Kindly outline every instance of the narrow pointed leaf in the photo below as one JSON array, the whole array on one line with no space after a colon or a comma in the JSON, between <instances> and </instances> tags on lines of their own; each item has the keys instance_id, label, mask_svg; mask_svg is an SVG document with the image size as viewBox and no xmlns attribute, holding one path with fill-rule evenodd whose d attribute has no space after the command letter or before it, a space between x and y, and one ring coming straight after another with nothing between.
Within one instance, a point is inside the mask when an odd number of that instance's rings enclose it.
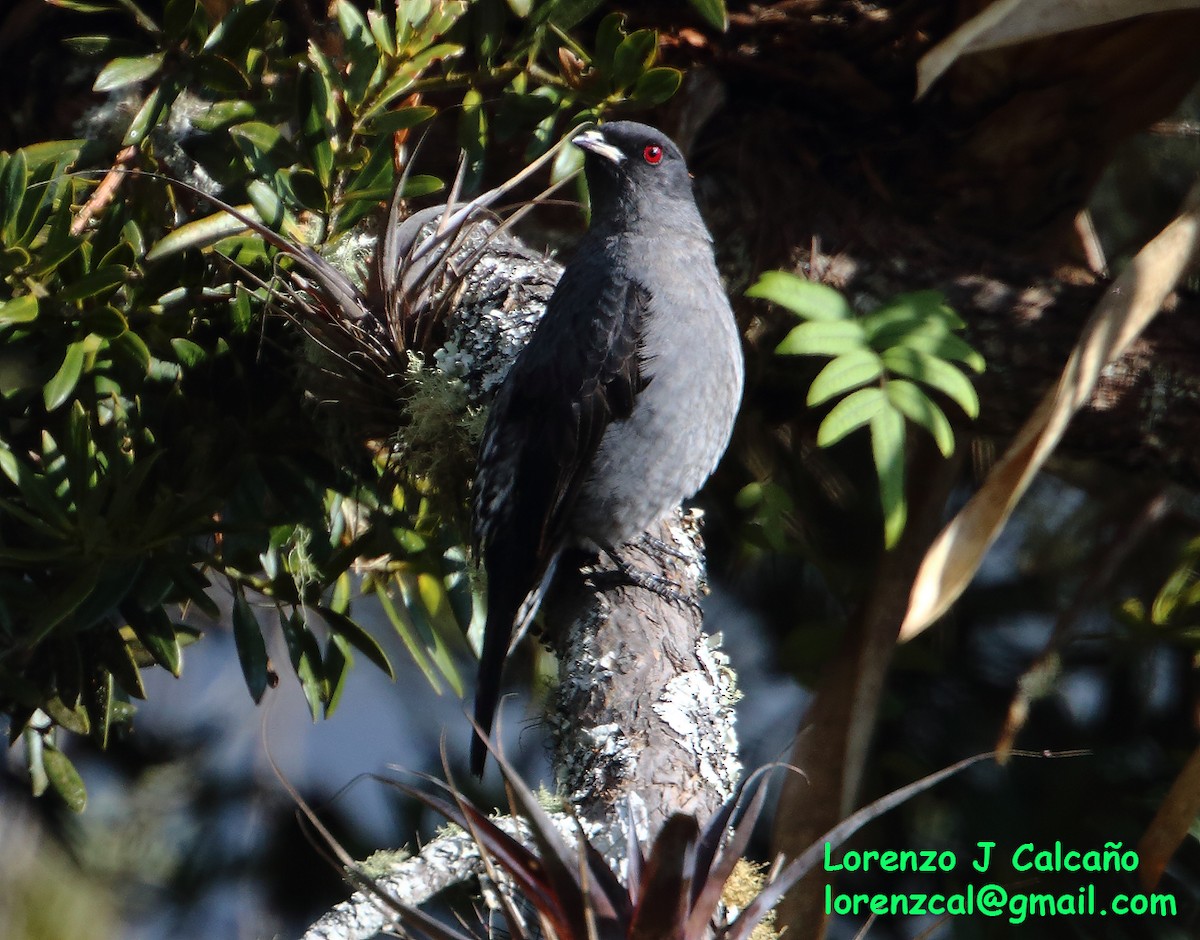
<instances>
[{"instance_id":1,"label":"narrow pointed leaf","mask_svg":"<svg viewBox=\"0 0 1200 940\"><path fill-rule=\"evenodd\" d=\"M111 60L101 71L94 82L93 90L97 92L108 92L149 78L158 72L164 61L165 53L155 53L150 55L131 57L121 57Z\"/></svg>"},{"instance_id":2,"label":"narrow pointed leaf","mask_svg":"<svg viewBox=\"0 0 1200 940\"><path fill-rule=\"evenodd\" d=\"M42 755L42 764L48 781L70 810L76 813L82 813L86 807L87 801L86 789L81 777L69 758L55 747L45 746Z\"/></svg>"},{"instance_id":3,"label":"narrow pointed leaf","mask_svg":"<svg viewBox=\"0 0 1200 940\"><path fill-rule=\"evenodd\" d=\"M894 379L887 382L885 390L889 400L907 418L928 431L933 437L941 453L946 457L952 456L955 448L955 435L952 427L941 408L918 386L904 379Z\"/></svg>"},{"instance_id":4,"label":"narrow pointed leaf","mask_svg":"<svg viewBox=\"0 0 1200 940\"><path fill-rule=\"evenodd\" d=\"M979 401L974 388L967 376L955 366L945 361L915 350L899 348L892 348L882 354L884 365L892 372L941 391L958 404L970 418L978 417Z\"/></svg>"},{"instance_id":5,"label":"narrow pointed leaf","mask_svg":"<svg viewBox=\"0 0 1200 940\"><path fill-rule=\"evenodd\" d=\"M394 681L396 677L391 663L378 641L368 632L348 617L324 606L317 605L314 610L326 623L331 630L343 636L357 649L384 672Z\"/></svg>"},{"instance_id":6,"label":"narrow pointed leaf","mask_svg":"<svg viewBox=\"0 0 1200 940\"><path fill-rule=\"evenodd\" d=\"M706 22L714 28L723 32L728 29L728 16L724 0L689 0L692 6Z\"/></svg>"},{"instance_id":7,"label":"narrow pointed leaf","mask_svg":"<svg viewBox=\"0 0 1200 940\"><path fill-rule=\"evenodd\" d=\"M836 443L850 433L867 424L879 414L890 407L883 390L876 387L859 389L837 403L822 422L818 429L817 442L819 446L826 447Z\"/></svg>"},{"instance_id":8,"label":"narrow pointed leaf","mask_svg":"<svg viewBox=\"0 0 1200 940\"><path fill-rule=\"evenodd\" d=\"M871 349L859 349L841 355L835 358L824 367L814 380L809 390L807 401L808 407L814 407L878 379L883 374L883 365L879 356Z\"/></svg>"},{"instance_id":9,"label":"narrow pointed leaf","mask_svg":"<svg viewBox=\"0 0 1200 940\"><path fill-rule=\"evenodd\" d=\"M759 280L746 291L746 296L768 300L780 305L804 319L812 321L825 321L848 320L853 319L853 310L844 296L831 287L783 271L770 271L760 276Z\"/></svg>"},{"instance_id":10,"label":"narrow pointed leaf","mask_svg":"<svg viewBox=\"0 0 1200 940\"><path fill-rule=\"evenodd\" d=\"M880 496L884 519L885 537L885 547L890 549L895 545L903 531L906 521L907 509L905 495L905 430L904 419L899 411L891 407L887 407L871 418L870 427L873 455L880 485Z\"/></svg>"},{"instance_id":11,"label":"narrow pointed leaf","mask_svg":"<svg viewBox=\"0 0 1200 940\"><path fill-rule=\"evenodd\" d=\"M814 320L799 325L792 329L776 348L776 353L787 355L817 355L836 356L868 348L861 324L853 320L836 320L822 321Z\"/></svg>"},{"instance_id":12,"label":"narrow pointed leaf","mask_svg":"<svg viewBox=\"0 0 1200 940\"><path fill-rule=\"evenodd\" d=\"M68 346L62 363L55 374L43 389L43 398L46 411L52 411L65 403L74 390L82 374L85 358L85 347L83 342L76 342Z\"/></svg>"},{"instance_id":13,"label":"narrow pointed leaf","mask_svg":"<svg viewBox=\"0 0 1200 940\"><path fill-rule=\"evenodd\" d=\"M269 682L269 668L267 652L260 626L240 584L234 590L234 604L232 613L233 629L239 659L248 690L256 703L260 702Z\"/></svg>"},{"instance_id":14,"label":"narrow pointed leaf","mask_svg":"<svg viewBox=\"0 0 1200 940\"><path fill-rule=\"evenodd\" d=\"M23 324L33 322L38 316L38 299L33 295L24 295L0 304L0 327L17 324Z\"/></svg>"}]
</instances>

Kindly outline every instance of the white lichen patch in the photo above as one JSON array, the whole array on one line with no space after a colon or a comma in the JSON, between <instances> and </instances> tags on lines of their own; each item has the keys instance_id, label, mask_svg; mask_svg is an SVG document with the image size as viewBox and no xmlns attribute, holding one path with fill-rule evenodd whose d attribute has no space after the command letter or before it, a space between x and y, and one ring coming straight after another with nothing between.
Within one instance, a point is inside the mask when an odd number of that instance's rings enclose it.
<instances>
[{"instance_id":1,"label":"white lichen patch","mask_svg":"<svg viewBox=\"0 0 1200 940\"><path fill-rule=\"evenodd\" d=\"M662 721L683 739L693 743L702 776L711 782L723 798L731 794L743 768L736 756L738 751L734 705L740 695L736 688L728 658L722 651L710 648L708 638L703 637L695 650L702 669L681 673L670 680L653 708Z\"/></svg>"}]
</instances>

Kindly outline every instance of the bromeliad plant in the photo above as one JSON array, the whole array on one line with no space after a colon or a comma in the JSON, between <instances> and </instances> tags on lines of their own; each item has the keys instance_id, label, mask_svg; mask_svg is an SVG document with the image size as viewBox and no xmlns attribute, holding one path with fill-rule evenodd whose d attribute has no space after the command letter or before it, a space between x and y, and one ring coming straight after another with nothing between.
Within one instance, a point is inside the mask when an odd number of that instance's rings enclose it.
<instances>
[{"instance_id":1,"label":"bromeliad plant","mask_svg":"<svg viewBox=\"0 0 1200 940\"><path fill-rule=\"evenodd\" d=\"M958 364L982 373L984 359L957 334L966 326L938 291L923 291L900 295L867 314L857 314L846 298L834 289L783 271L765 273L746 295L775 302L806 322L794 327L777 347L777 354L832 357L808 387L807 406L814 408L834 403L818 428L817 444L828 448L862 427L868 427L883 513L886 548L896 545L908 518L905 491L905 446L909 422L929 432L943 456L949 457L956 447L954 428L932 392L958 405L969 419L977 416L980 404L973 386Z\"/></svg>"},{"instance_id":2,"label":"bromeliad plant","mask_svg":"<svg viewBox=\"0 0 1200 940\"><path fill-rule=\"evenodd\" d=\"M786 892L863 826L917 794L993 754L978 754L897 790L856 811L789 864L774 866L746 898L740 886L732 901L731 880L739 868L745 871L744 855L768 794L764 784L770 766L750 775L704 825L687 813L674 813L646 846L629 811L623 818L623 845L605 856L571 820L555 821L500 752L492 750L507 786L514 820L527 838L517 838L474 805L452 783L425 778L439 793L387 781L468 833L477 848L489 880L499 888L500 910L509 936L518 940L540 936L557 940L748 940L758 927L769 924L771 912ZM316 816L293 789L300 810L334 854L348 882L385 910L409 933L432 940L479 940L476 936L450 926L386 892L333 839ZM531 909L538 922L535 928L524 911ZM522 910L510 894L527 903Z\"/></svg>"}]
</instances>

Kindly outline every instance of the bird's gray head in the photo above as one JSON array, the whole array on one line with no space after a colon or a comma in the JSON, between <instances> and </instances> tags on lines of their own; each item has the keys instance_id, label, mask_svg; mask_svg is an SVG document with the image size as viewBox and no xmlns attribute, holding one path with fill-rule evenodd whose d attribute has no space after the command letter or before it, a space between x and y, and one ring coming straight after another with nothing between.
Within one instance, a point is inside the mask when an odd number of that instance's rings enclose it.
<instances>
[{"instance_id":1,"label":"bird's gray head","mask_svg":"<svg viewBox=\"0 0 1200 940\"><path fill-rule=\"evenodd\" d=\"M637 215L660 214L672 206L694 207L691 179L683 156L676 145L662 132L643 124L619 120L582 133L573 138L573 143L585 151L585 171L595 219L614 219L631 214Z\"/></svg>"}]
</instances>

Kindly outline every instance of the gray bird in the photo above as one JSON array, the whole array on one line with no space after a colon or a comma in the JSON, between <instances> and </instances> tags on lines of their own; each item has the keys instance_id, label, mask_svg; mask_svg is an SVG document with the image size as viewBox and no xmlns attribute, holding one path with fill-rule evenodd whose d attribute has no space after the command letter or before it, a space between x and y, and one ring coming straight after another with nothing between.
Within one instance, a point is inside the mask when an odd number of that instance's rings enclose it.
<instances>
[{"instance_id":1,"label":"gray bird","mask_svg":"<svg viewBox=\"0 0 1200 940\"><path fill-rule=\"evenodd\" d=\"M475 722L490 734L500 689L501 674L514 630L522 631L537 612L565 548L609 551L640 533L700 488L725 452L741 399L744 367L738 331L715 265L711 237L698 211L684 158L671 139L651 127L623 120L581 133L571 141L585 151L585 171L592 207L591 225L559 280L543 317L499 389L484 429L474 493L475 533L482 548L488 582L487 618L475 700ZM471 772L481 776L488 751L478 735L472 742Z\"/></svg>"}]
</instances>

